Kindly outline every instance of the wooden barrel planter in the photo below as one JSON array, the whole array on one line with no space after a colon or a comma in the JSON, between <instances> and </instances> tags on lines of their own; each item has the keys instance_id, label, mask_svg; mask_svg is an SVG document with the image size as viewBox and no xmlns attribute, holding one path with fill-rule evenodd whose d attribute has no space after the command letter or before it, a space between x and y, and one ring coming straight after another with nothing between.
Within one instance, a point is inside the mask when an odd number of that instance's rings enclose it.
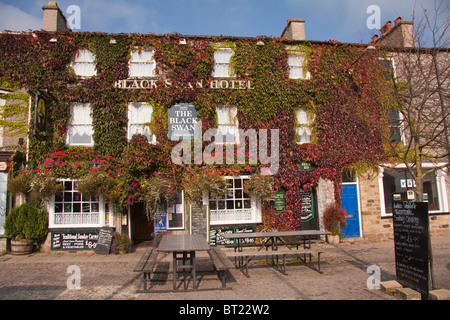
<instances>
[{"instance_id":1,"label":"wooden barrel planter","mask_svg":"<svg viewBox=\"0 0 450 320\"><path fill-rule=\"evenodd\" d=\"M33 246L33 242L31 241L11 241L11 254L16 255L26 255L32 253Z\"/></svg>"}]
</instances>

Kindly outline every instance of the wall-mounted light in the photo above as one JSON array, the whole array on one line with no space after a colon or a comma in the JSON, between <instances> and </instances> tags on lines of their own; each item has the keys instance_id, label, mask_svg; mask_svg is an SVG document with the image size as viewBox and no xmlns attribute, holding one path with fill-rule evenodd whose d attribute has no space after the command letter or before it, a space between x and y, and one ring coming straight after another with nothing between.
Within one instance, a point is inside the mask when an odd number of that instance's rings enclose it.
<instances>
[{"instance_id":1,"label":"wall-mounted light","mask_svg":"<svg viewBox=\"0 0 450 320\"><path fill-rule=\"evenodd\" d=\"M53 38L49 40L49 42L53 43L57 43L55 42L59 41L55 38Z\"/></svg>"},{"instance_id":2,"label":"wall-mounted light","mask_svg":"<svg viewBox=\"0 0 450 320\"><path fill-rule=\"evenodd\" d=\"M117 44L117 41L113 38L111 39L110 40L110 44Z\"/></svg>"},{"instance_id":3,"label":"wall-mounted light","mask_svg":"<svg viewBox=\"0 0 450 320\"><path fill-rule=\"evenodd\" d=\"M262 41L258 41L256 44L259 46L263 46L266 44Z\"/></svg>"},{"instance_id":4,"label":"wall-mounted light","mask_svg":"<svg viewBox=\"0 0 450 320\"><path fill-rule=\"evenodd\" d=\"M186 39L183 38L179 40L179 44L182 45L186 45L187 44Z\"/></svg>"}]
</instances>

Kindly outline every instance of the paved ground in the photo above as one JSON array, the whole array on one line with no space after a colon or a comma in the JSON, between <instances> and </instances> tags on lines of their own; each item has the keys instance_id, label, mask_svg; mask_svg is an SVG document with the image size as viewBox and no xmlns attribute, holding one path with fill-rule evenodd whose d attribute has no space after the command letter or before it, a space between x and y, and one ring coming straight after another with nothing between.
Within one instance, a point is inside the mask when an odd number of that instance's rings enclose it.
<instances>
[{"instance_id":1,"label":"paved ground","mask_svg":"<svg viewBox=\"0 0 450 320\"><path fill-rule=\"evenodd\" d=\"M232 270L229 276L228 290L207 290L220 288L220 282L214 273L208 256L199 257L200 281L200 290L187 292L170 292L172 285L172 277L170 264L171 256L160 254L157 272L155 276L154 289L170 291L162 293L136 293L141 286L141 276L131 271L144 251L145 247L138 247L135 252L123 255L99 255L92 252L79 252L75 253L63 252L37 253L27 256L19 256L5 255L0 257L0 299L27 300L43 299L60 300L199 300L332 300L384 300L393 298L378 291L367 289L367 268L373 264L381 269L381 281L395 280L394 247L392 239L380 242L357 241L340 243L338 253L324 253L322 257L322 274L304 265L299 264L287 266L287 276L264 264L252 264L249 279L238 269ZM450 236L437 236L432 238L434 262L435 287L450 289ZM69 279L73 273L68 273L69 266L78 266L81 274L80 289L72 289L66 284L77 284Z\"/></svg>"}]
</instances>

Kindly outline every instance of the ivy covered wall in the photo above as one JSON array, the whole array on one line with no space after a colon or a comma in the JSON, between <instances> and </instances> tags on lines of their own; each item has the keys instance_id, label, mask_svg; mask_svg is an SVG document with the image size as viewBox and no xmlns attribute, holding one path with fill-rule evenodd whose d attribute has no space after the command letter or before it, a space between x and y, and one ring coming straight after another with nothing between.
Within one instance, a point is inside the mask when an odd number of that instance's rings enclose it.
<instances>
[{"instance_id":1,"label":"ivy covered wall","mask_svg":"<svg viewBox=\"0 0 450 320\"><path fill-rule=\"evenodd\" d=\"M378 127L382 106L379 99L379 69L373 58L362 55L365 46L332 42L290 42L277 38L186 37L176 34L160 35L84 33L54 33L36 32L20 34L0 33L0 81L12 81L23 88L47 90L53 97L48 106L47 139L43 141L29 135L28 169L33 173L45 174L54 178L81 178L101 174L111 180L111 201L123 206L142 200L145 182L158 175L174 188L182 188L194 173L210 169L222 175L258 173L260 163L253 165L217 165L211 168L206 165L176 165L171 162L171 150L178 142L168 140L167 110L175 104L185 102L194 104L202 121L203 130L216 127L215 109L217 105L237 106L239 129L280 129L279 171L273 178L273 188L286 190L286 212L274 215L269 205L263 211L265 223L273 227L292 229L300 229L301 192L316 188L320 178L332 180L335 185L335 199L339 202L340 175L344 168L359 168L364 171L369 163L376 162L382 151ZM156 80L161 84L153 88L124 90L115 86L116 81L128 78L130 53L133 47L154 48L156 64ZM94 148L71 147L65 144L72 102L90 103L92 108L94 139ZM251 81L252 89L241 90L211 89L214 50L219 47L231 47L234 52L231 64L237 80ZM127 141L127 102L148 102L154 107L150 127L158 143L152 146L139 136ZM70 65L80 47L94 52L97 66L97 76L89 78L78 78ZM295 113L298 108L305 108L314 118L312 143L298 145L295 140ZM288 55L293 50L305 55L307 69L311 76L309 80L293 80L289 78ZM317 166L312 171L302 171L298 164L307 161ZM186 39L186 45L180 44L180 38ZM169 78L172 86L163 85ZM204 86L191 86L200 81Z\"/></svg>"}]
</instances>

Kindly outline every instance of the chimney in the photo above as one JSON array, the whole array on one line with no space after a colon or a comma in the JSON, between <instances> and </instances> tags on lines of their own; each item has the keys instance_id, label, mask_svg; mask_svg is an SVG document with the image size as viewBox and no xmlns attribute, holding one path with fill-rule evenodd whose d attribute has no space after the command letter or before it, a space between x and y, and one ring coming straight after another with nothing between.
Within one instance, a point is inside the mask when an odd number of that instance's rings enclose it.
<instances>
[{"instance_id":1,"label":"chimney","mask_svg":"<svg viewBox=\"0 0 450 320\"><path fill-rule=\"evenodd\" d=\"M305 40L305 20L301 19L290 19L287 21L287 25L284 30L281 36L283 38L289 40Z\"/></svg>"},{"instance_id":2,"label":"chimney","mask_svg":"<svg viewBox=\"0 0 450 320\"><path fill-rule=\"evenodd\" d=\"M55 1L49 1L47 5L42 7L43 13L43 26L42 30L51 32L66 31L71 31L67 24L67 20Z\"/></svg>"},{"instance_id":3,"label":"chimney","mask_svg":"<svg viewBox=\"0 0 450 320\"><path fill-rule=\"evenodd\" d=\"M376 40L376 44L378 45L390 47L414 47L415 45L414 26L412 21L403 21L401 17L399 17L394 20L394 27L391 26L391 22L389 21L380 29L381 33L380 37Z\"/></svg>"}]
</instances>

